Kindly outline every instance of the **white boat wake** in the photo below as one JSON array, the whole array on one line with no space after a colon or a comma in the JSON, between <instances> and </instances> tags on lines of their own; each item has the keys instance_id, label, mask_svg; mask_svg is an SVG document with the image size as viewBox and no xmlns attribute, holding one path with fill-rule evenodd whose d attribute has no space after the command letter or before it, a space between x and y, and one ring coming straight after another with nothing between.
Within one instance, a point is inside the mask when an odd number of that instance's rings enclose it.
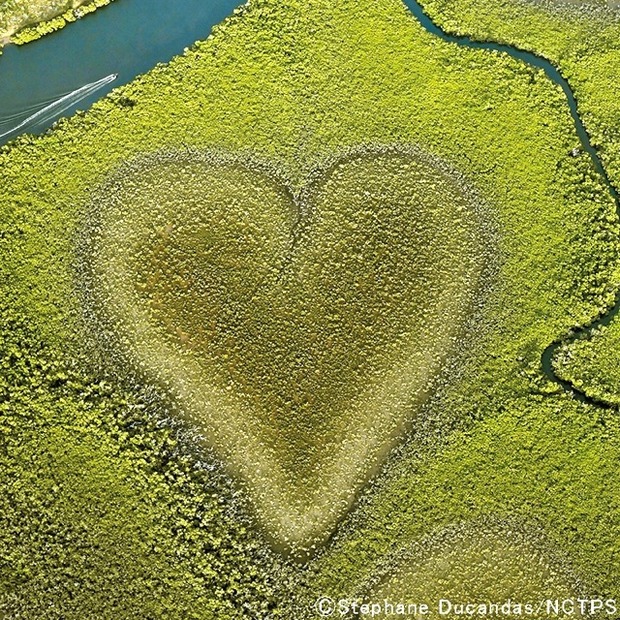
<instances>
[{"instance_id":1,"label":"white boat wake","mask_svg":"<svg viewBox=\"0 0 620 620\"><path fill-rule=\"evenodd\" d=\"M44 122L60 114L83 99L89 96L101 88L116 80L119 74L111 74L94 82L86 84L75 90L53 101L30 115L17 125L8 130L0 134L0 139L8 136L28 126L33 126ZM30 108L15 115L10 116L0 121L0 125L4 125L34 108Z\"/></svg>"}]
</instances>

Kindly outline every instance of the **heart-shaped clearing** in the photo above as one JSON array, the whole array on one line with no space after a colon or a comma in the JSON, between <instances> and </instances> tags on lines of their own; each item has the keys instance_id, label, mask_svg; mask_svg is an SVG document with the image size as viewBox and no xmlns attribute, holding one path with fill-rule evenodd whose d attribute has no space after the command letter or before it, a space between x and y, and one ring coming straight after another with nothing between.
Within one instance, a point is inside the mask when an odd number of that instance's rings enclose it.
<instances>
[{"instance_id":1,"label":"heart-shaped clearing","mask_svg":"<svg viewBox=\"0 0 620 620\"><path fill-rule=\"evenodd\" d=\"M259 516L277 543L284 548L306 549L325 535L348 507L355 493L397 438L415 421L417 411L433 389L444 360L455 350L478 291L484 253L476 204L455 175L433 158L415 149L386 148L351 152L319 170L296 196L274 172L240 158L200 152L157 154L127 163L95 195L87 234L88 304L101 338L116 360L163 386L246 485Z\"/></svg>"}]
</instances>

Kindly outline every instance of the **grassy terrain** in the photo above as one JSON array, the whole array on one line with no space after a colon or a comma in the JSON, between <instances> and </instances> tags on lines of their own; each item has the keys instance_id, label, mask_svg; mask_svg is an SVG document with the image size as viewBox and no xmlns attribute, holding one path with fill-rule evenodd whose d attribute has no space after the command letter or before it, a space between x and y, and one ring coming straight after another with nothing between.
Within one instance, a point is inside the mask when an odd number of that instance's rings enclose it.
<instances>
[{"instance_id":1,"label":"grassy terrain","mask_svg":"<svg viewBox=\"0 0 620 620\"><path fill-rule=\"evenodd\" d=\"M514 614L521 604L522 613L527 613L527 606L531 606L529 616L550 593L562 600L579 596L580 585L558 558L554 558L551 550L542 546L540 532L530 531L517 523L496 523L474 522L447 528L409 548L396 559L397 569L376 575L364 594L365 600L376 601L405 602L407 606L411 602L425 602L430 607L428 618L462 616L458 606L471 604L484 615L493 615L491 604L506 608L506 602ZM420 617L414 607L407 617ZM567 618L571 615L560 612L558 617Z\"/></svg>"},{"instance_id":2,"label":"grassy terrain","mask_svg":"<svg viewBox=\"0 0 620 620\"><path fill-rule=\"evenodd\" d=\"M68 23L77 19L101 6L108 4L112 0L0 0L0 47L10 40L17 43L26 43L61 28Z\"/></svg>"},{"instance_id":3,"label":"grassy terrain","mask_svg":"<svg viewBox=\"0 0 620 620\"><path fill-rule=\"evenodd\" d=\"M358 584L374 580L379 561L382 574L399 571L398 555L423 544L425 539L468 523L492 519L508 524L503 528L507 533L516 519L539 552L514 559L524 565L554 562L559 557L566 574L575 576L581 584L580 591L612 596L617 592L617 469L609 455L619 450L619 423L614 415L604 416L583 405L564 405L547 398L529 396L502 404L502 412L470 429L453 433L441 449L424 449L412 442L400 460L375 482L332 546L315 564L309 587L311 591L339 596L359 594ZM447 573L479 575L482 568L475 565L467 569L452 555L443 564ZM498 599L505 595L505 582L498 580L488 586L487 594ZM489 553L487 560L496 566L506 563L500 548L497 553ZM596 504L609 506L608 512L598 512ZM466 583L456 581L452 588L463 588ZM462 536L455 536L454 545L463 543ZM510 544L510 536L506 533L503 544Z\"/></svg>"},{"instance_id":4,"label":"grassy terrain","mask_svg":"<svg viewBox=\"0 0 620 620\"><path fill-rule=\"evenodd\" d=\"M309 602L320 594L349 594L389 562L391 553L460 523L486 518L502 523L516 519L548 544L592 594L616 592L620 585L618 504L618 421L614 415L574 403L545 379L540 369L541 350L573 325L587 321L610 303L620 279L616 263L618 244L614 206L587 158L570 156L579 144L563 95L543 74L507 57L445 44L423 31L398 0L255 1L227 21L211 37L165 67L158 68L41 138L23 137L0 153L3 171L1 268L3 324L4 395L2 425L7 465L0 470L3 489L22 479L22 502L11 502L2 513L3 532L16 532L0 548L5 573L0 600L6 611L18 608L23 618L39 618L43 600L69 610L75 599L107 618L145 598L159 578L183 604L149 608L150 617L225 617L235 600L237 616L305 618ZM333 539L305 567L277 560L258 529L248 530L246 514L254 514L258 501L209 470L215 461L182 430L170 431L170 419L181 419L179 395L168 404L159 391L126 380L126 367L92 369L88 327L93 315L84 306L84 274L84 237L92 214L127 207L117 227L104 217L96 235L120 251L96 256L95 264L115 266L127 273L101 274L86 299L121 284L143 303L157 295L171 302L180 270L194 268L192 226L176 231L165 216L179 197L186 212L217 216L218 204L187 182L167 200L151 193L163 177L156 166L117 176L157 153L177 153L172 180L187 174L199 153L229 153L267 163L296 195L325 163L361 146L399 145L399 152L416 145L452 170L485 201L494 268L473 327L476 336L465 359L448 355L451 378L415 416L414 432L364 491ZM320 264L311 252L330 252L347 239L363 247L354 226L343 227L347 205L376 186L376 162L368 160L359 177L346 171L326 179L311 203L327 218L316 222L318 237L302 235L286 266L306 266L310 279L297 285L294 271L281 270L276 310L314 307L300 301ZM278 220L245 206L243 235L229 228L239 220L223 216L217 231L206 223L197 236L212 260L245 264L242 240L269 231L276 266L291 222L285 217L288 200L271 175L256 177L254 185ZM259 338L254 359L216 341L186 355L214 359L220 378L243 383L260 410L269 391L262 376L282 382ZM144 550L154 540L160 556L134 552L122 568L133 588L117 588L108 600L79 585L115 576L107 523L129 521L126 548ZM149 319L161 342L180 350L205 323L200 311L175 324L165 303ZM437 175L433 216L455 225L459 194ZM380 294L396 284L375 281L372 299L390 327L409 334L408 318L387 312ZM320 320L319 314L306 322L261 323L277 351L283 336ZM205 287L244 295L243 277L228 276L224 288L212 271L201 272ZM350 251L334 290L369 266ZM221 363L224 345L249 372L240 377ZM271 257L258 254L247 283L272 266ZM181 463L202 465L196 484L176 472ZM284 424L274 461L284 463L290 429ZM387 225L373 232L399 244L416 231L404 228L401 242ZM233 256L211 250L219 235L229 235ZM111 317L129 307L124 299L99 304ZM447 226L442 249L470 234ZM137 355L129 327L113 332ZM162 435L178 442L160 461ZM246 342L252 322L231 323ZM365 356L372 347L353 333L350 339ZM334 333L343 339L346 326L336 311ZM75 476L91 481L88 502ZM78 534L54 538L60 523ZM319 399L330 384L309 383ZM43 559L43 551L56 540L57 555ZM23 524L52 522L51 530L32 529ZM109 522L88 512L106 506ZM371 213L364 211L363 230L371 231ZM62 581L68 566L81 578ZM105 348L105 354L122 351L122 343ZM393 180L386 189L398 196L399 184ZM456 249L455 260L476 255ZM48 492L51 475L60 499ZM406 217L391 205L395 223ZM103 378L111 394L98 395ZM28 429L44 423L45 435ZM344 210L329 216L328 204ZM345 373L342 390L353 389ZM199 509L212 506L204 521ZM149 281L148 264L158 268ZM194 175L210 175L201 165Z\"/></svg>"},{"instance_id":5,"label":"grassy terrain","mask_svg":"<svg viewBox=\"0 0 620 620\"><path fill-rule=\"evenodd\" d=\"M249 491L273 537L286 546L308 547L329 532L379 459L409 425L431 389L446 357L455 355L454 339L460 338L476 297L483 293L479 285L485 257L481 215L456 178L417 150L365 149L333 162L293 196L284 181L250 164L214 155L180 153L147 158L120 169L91 202L97 213L86 235L84 253L97 336L103 349L123 348L122 359L171 389L177 402L248 484Z\"/></svg>"}]
</instances>

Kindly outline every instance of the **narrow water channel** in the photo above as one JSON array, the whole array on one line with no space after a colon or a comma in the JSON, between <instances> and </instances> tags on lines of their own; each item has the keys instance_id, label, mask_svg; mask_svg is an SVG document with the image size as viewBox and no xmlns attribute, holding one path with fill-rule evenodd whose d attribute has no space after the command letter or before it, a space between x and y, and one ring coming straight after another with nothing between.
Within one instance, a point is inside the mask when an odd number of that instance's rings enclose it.
<instances>
[{"instance_id":1,"label":"narrow water channel","mask_svg":"<svg viewBox=\"0 0 620 620\"><path fill-rule=\"evenodd\" d=\"M543 70L548 77L562 88L583 150L590 158L594 167L615 203L617 215L620 219L620 195L612 183L597 151L593 145L579 114L576 98L569 84L554 65L546 59L533 53L510 45L491 42L478 41L469 37L449 34L436 25L416 0L402 0L411 12L425 29L445 41L470 48L505 53L516 59ZM615 304L587 325L579 327L548 345L541 355L542 369L547 377L579 401L608 409L618 409L618 407L605 401L589 396L582 390L557 375L553 367L553 361L559 348L565 344L576 340L589 338L597 328L608 325L620 311L620 291L616 293Z\"/></svg>"},{"instance_id":2,"label":"narrow water channel","mask_svg":"<svg viewBox=\"0 0 620 620\"><path fill-rule=\"evenodd\" d=\"M6 143L21 132L40 133L46 130L61 116L68 116L77 109L85 109L115 87L131 81L138 75L146 72L159 63L166 62L196 41L207 37L213 26L232 13L233 9L245 2L241 0L118 0L57 32L25 46L6 46L0 59L0 144ZM427 31L447 42L470 48L505 53L523 62L543 70L548 77L562 88L581 144L614 200L620 218L620 196L613 185L580 117L576 100L570 85L549 61L535 54L510 45L475 40L469 37L449 34L434 23L416 0L402 0L413 15ZM581 390L556 375L552 363L557 350L564 343L590 336L596 328L610 323L620 310L620 291L613 307L588 325L578 328L549 345L543 352L541 362L546 376L580 401L607 408L617 408L610 404L588 396ZM71 94L93 83L102 86L70 106L55 110L52 103L63 98L70 103ZM37 115L37 110L44 110L50 105L50 114ZM111 75L118 75L114 80L105 80ZM34 116L32 124L23 122Z\"/></svg>"}]
</instances>

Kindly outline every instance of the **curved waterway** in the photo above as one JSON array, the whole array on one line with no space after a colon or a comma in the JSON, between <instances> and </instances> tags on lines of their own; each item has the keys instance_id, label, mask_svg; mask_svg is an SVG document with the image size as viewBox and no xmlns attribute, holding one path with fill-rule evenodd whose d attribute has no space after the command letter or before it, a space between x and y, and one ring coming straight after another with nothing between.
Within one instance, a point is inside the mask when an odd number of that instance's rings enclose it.
<instances>
[{"instance_id":1,"label":"curved waterway","mask_svg":"<svg viewBox=\"0 0 620 620\"><path fill-rule=\"evenodd\" d=\"M0 63L0 145L22 133L39 133L46 130L61 116L67 116L79 108L84 109L115 87L128 82L162 62L166 62L196 41L207 37L213 26L232 13L233 9L242 4L243 0L119 0L53 34L21 47L11 45L4 48ZM547 76L562 88L581 144L614 200L620 218L620 197L609 177L580 117L575 96L568 82L549 61L531 52L509 45L475 40L469 37L449 34L434 23L416 0L402 0L426 31L447 42L470 48L503 53L544 71ZM597 328L609 324L620 310L620 291L614 306L588 325L576 329L549 345L542 354L542 367L547 377L580 401L606 408L618 407L589 396L555 373L552 362L559 347L574 340L590 337ZM72 94L85 92L87 96L71 101ZM102 85L92 92L83 90L93 84Z\"/></svg>"},{"instance_id":2,"label":"curved waterway","mask_svg":"<svg viewBox=\"0 0 620 620\"><path fill-rule=\"evenodd\" d=\"M616 213L620 219L620 195L612 183L596 149L593 145L579 114L576 98L569 84L554 65L546 59L533 53L511 45L476 40L467 36L449 34L435 24L416 0L402 0L425 29L445 41L470 48L505 53L516 59L543 70L548 77L562 88L583 150L587 153L615 203ZM543 352L541 358L542 369L547 377L579 401L608 409L619 409L616 405L588 395L570 382L559 377L553 367L553 361L559 348L565 344L581 339L587 339L600 327L608 325L620 311L620 292L617 292L614 305L587 325L575 328L565 336L549 344Z\"/></svg>"},{"instance_id":3,"label":"curved waterway","mask_svg":"<svg viewBox=\"0 0 620 620\"><path fill-rule=\"evenodd\" d=\"M213 27L229 15L244 0L118 0L54 33L23 46L9 45L3 48L0 58L0 135L0 144L6 143L21 133L40 133L48 129L58 118L72 114L78 109L87 109L92 103L118 86L132 81L137 75L147 72L159 63L167 62L198 40L206 39ZM70 97L72 93L80 93L83 87L101 82L103 86L85 97L79 97L72 103ZM42 110L64 97L69 106L50 107L49 114L42 114L21 125L38 110ZM106 76L117 75L116 79L105 84Z\"/></svg>"}]
</instances>

